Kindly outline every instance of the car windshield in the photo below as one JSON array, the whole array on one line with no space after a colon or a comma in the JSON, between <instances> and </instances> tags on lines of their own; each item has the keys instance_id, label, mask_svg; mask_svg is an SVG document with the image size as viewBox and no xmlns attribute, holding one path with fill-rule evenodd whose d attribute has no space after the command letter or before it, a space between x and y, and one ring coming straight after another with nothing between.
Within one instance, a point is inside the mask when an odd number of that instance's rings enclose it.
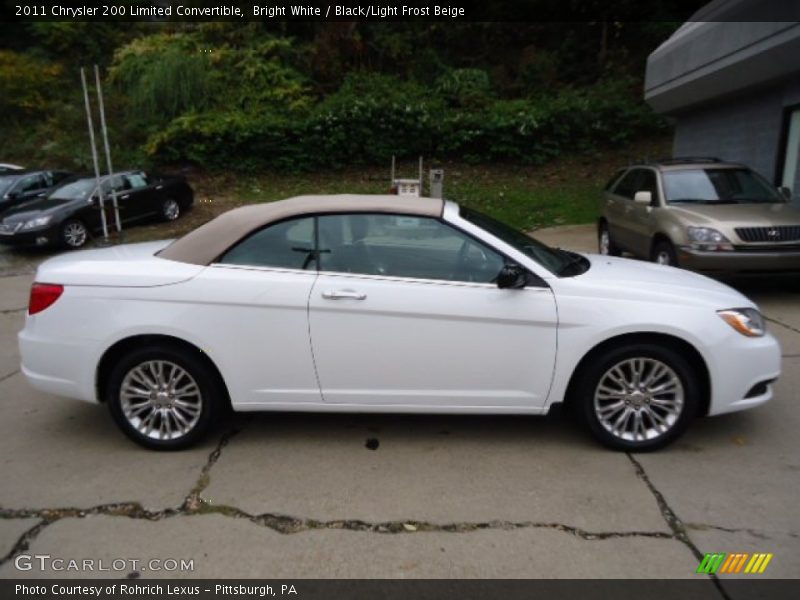
<instances>
[{"instance_id":1,"label":"car windshield","mask_svg":"<svg viewBox=\"0 0 800 600\"><path fill-rule=\"evenodd\" d=\"M94 190L96 186L96 181L93 179L81 179L68 184L60 188L51 195L51 198L56 199L70 200L81 199L88 199L91 194Z\"/></svg>"},{"instance_id":2,"label":"car windshield","mask_svg":"<svg viewBox=\"0 0 800 600\"><path fill-rule=\"evenodd\" d=\"M0 198L8 192L8 191L18 179L18 176L0 176Z\"/></svg>"},{"instance_id":3,"label":"car windshield","mask_svg":"<svg viewBox=\"0 0 800 600\"><path fill-rule=\"evenodd\" d=\"M728 204L745 203L776 203L784 201L776 189L760 176L747 168L692 168L663 172L663 179L665 196L668 203Z\"/></svg>"},{"instance_id":4,"label":"car windshield","mask_svg":"<svg viewBox=\"0 0 800 600\"><path fill-rule=\"evenodd\" d=\"M559 249L552 248L500 221L479 212L460 206L460 216L488 232L531 258L558 276L570 276L580 274L588 270L590 264L588 260L579 254Z\"/></svg>"}]
</instances>

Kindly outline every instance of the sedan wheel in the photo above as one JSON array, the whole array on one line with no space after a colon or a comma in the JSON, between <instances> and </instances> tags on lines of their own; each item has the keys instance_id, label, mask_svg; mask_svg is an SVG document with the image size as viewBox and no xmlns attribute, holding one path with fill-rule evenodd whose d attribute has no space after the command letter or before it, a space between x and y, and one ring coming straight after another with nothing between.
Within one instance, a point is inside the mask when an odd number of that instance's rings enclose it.
<instances>
[{"instance_id":1,"label":"sedan wheel","mask_svg":"<svg viewBox=\"0 0 800 600\"><path fill-rule=\"evenodd\" d=\"M173 221L177 219L180 215L180 204L175 200L170 198L165 200L162 205L162 218L167 221Z\"/></svg>"},{"instance_id":2,"label":"sedan wheel","mask_svg":"<svg viewBox=\"0 0 800 600\"><path fill-rule=\"evenodd\" d=\"M81 221L73 220L65 222L61 229L61 238L64 244L68 247L74 249L80 248L85 245L88 240L88 231L85 225Z\"/></svg>"},{"instance_id":3,"label":"sedan wheel","mask_svg":"<svg viewBox=\"0 0 800 600\"><path fill-rule=\"evenodd\" d=\"M602 443L616 449L634 451L646 451L662 447L677 438L685 429L696 411L697 401L697 389L696 376L684 358L669 348L646 344L623 348L610 352L605 359L594 363L584 377L580 392L583 403L583 415L590 429Z\"/></svg>"},{"instance_id":4,"label":"sedan wheel","mask_svg":"<svg viewBox=\"0 0 800 600\"><path fill-rule=\"evenodd\" d=\"M170 347L136 350L122 359L112 371L107 396L109 407L115 420L126 435L143 446L158 449L177 449L191 445L206 433L210 426L221 394L218 383L208 373L210 369L195 356Z\"/></svg>"}]
</instances>

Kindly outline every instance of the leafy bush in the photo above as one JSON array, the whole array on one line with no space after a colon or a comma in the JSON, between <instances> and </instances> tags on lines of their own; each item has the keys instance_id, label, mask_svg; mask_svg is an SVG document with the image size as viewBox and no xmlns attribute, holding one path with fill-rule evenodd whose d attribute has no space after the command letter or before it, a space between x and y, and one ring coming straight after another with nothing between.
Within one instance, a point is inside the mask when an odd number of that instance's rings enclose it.
<instances>
[{"instance_id":1,"label":"leafy bush","mask_svg":"<svg viewBox=\"0 0 800 600\"><path fill-rule=\"evenodd\" d=\"M7 50L0 50L0 113L4 114L6 118L36 116L48 110L56 87L54 83L62 73L62 68L58 64L42 62L28 55Z\"/></svg>"}]
</instances>

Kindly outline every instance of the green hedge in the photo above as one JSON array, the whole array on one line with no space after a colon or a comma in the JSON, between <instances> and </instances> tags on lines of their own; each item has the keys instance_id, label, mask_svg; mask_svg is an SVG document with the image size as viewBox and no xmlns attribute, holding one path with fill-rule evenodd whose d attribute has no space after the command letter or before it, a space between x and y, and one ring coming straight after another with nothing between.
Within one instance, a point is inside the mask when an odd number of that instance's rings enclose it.
<instances>
[{"instance_id":1,"label":"green hedge","mask_svg":"<svg viewBox=\"0 0 800 600\"><path fill-rule=\"evenodd\" d=\"M664 127L664 122L650 111L623 82L578 90L565 89L535 99L490 101L485 107L469 109L451 103L430 89L373 75L368 78L355 78L313 109L302 114L264 113L253 115L237 111L211 111L180 116L150 138L145 150L156 161L177 163L187 161L207 166L244 170L270 168L293 171L317 168L386 163L393 154L400 158L422 155L434 159L458 159L473 163L504 161L522 164L541 164L564 153L593 150L618 144Z\"/></svg>"}]
</instances>

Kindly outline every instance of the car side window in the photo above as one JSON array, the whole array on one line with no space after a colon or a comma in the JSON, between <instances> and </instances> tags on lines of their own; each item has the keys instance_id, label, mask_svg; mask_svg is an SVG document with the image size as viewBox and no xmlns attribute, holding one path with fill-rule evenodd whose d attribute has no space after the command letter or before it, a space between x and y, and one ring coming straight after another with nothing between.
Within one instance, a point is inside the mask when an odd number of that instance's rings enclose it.
<instances>
[{"instance_id":1,"label":"car side window","mask_svg":"<svg viewBox=\"0 0 800 600\"><path fill-rule=\"evenodd\" d=\"M24 178L18 183L14 190L16 193L25 193L38 190L46 187L44 180L40 174L34 174L36 175L31 175Z\"/></svg>"},{"instance_id":2,"label":"car side window","mask_svg":"<svg viewBox=\"0 0 800 600\"><path fill-rule=\"evenodd\" d=\"M279 222L269 226L250 235L226 252L218 262L224 264L299 269L315 269L314 252L314 217L306 217Z\"/></svg>"},{"instance_id":3,"label":"car side window","mask_svg":"<svg viewBox=\"0 0 800 600\"><path fill-rule=\"evenodd\" d=\"M621 179L614 189L614 193L632 200L636 192L639 188L638 187L642 171L642 169L632 169Z\"/></svg>"},{"instance_id":4,"label":"car side window","mask_svg":"<svg viewBox=\"0 0 800 600\"><path fill-rule=\"evenodd\" d=\"M143 172L137 172L126 175L126 179L128 182L130 189L137 189L147 187L149 183L146 176Z\"/></svg>"},{"instance_id":5,"label":"car side window","mask_svg":"<svg viewBox=\"0 0 800 600\"><path fill-rule=\"evenodd\" d=\"M102 186L103 194L106 195L110 194L112 190L117 193L121 192L128 188L127 183L124 177L119 175L116 175L110 179L103 180Z\"/></svg>"},{"instance_id":6,"label":"car side window","mask_svg":"<svg viewBox=\"0 0 800 600\"><path fill-rule=\"evenodd\" d=\"M505 263L504 257L481 242L433 218L380 214L345 214L322 216L318 219L320 269L324 271L423 279L485 283L493 282Z\"/></svg>"}]
</instances>

